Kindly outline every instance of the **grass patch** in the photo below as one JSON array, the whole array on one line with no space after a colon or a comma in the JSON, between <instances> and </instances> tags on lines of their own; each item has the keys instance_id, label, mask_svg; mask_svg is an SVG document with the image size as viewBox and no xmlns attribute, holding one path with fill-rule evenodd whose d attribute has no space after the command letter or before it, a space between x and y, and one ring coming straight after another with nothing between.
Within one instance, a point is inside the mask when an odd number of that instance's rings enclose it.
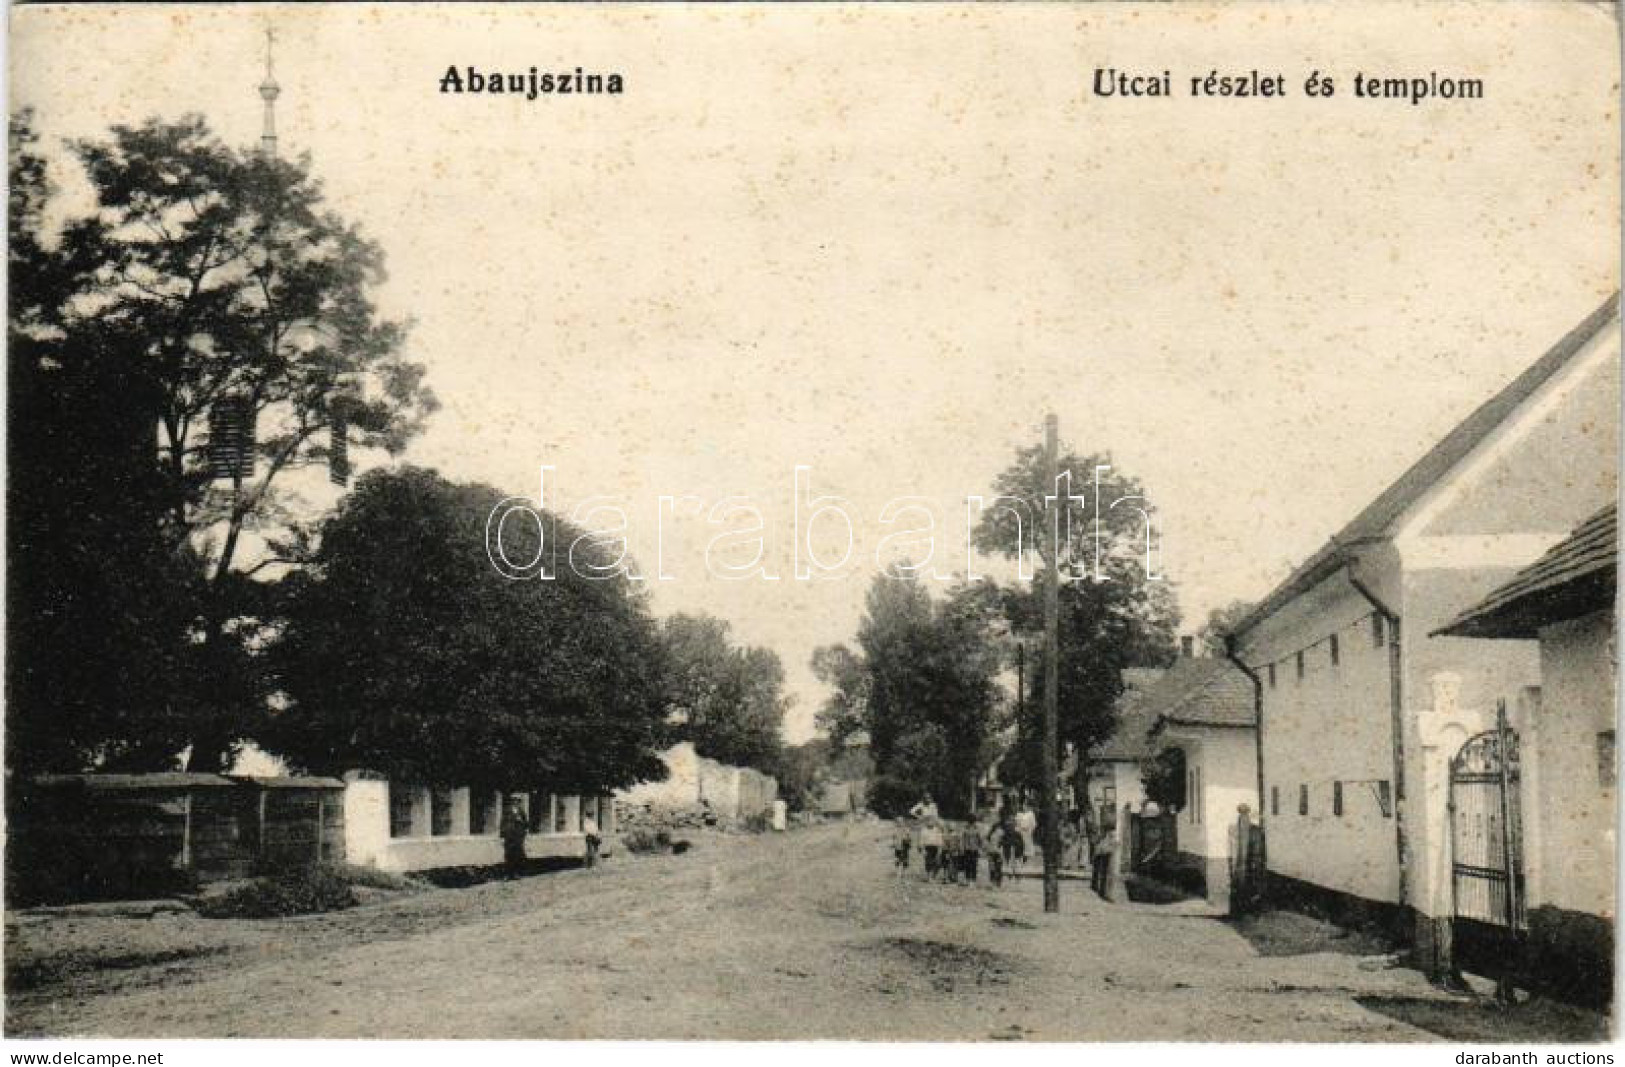
<instances>
[{"instance_id":1,"label":"grass patch","mask_svg":"<svg viewBox=\"0 0 1625 1067\"><path fill-rule=\"evenodd\" d=\"M7 993L13 994L71 981L76 976L92 970L130 970L173 963L221 954L227 950L216 945L101 956L81 953L66 953L40 958L21 960L8 959L5 971L5 986Z\"/></svg>"},{"instance_id":2,"label":"grass patch","mask_svg":"<svg viewBox=\"0 0 1625 1067\"><path fill-rule=\"evenodd\" d=\"M1395 951L1397 946L1386 936L1376 929L1349 929L1300 913L1283 910L1274 910L1226 920L1262 956L1268 957L1331 953L1364 957L1386 955Z\"/></svg>"},{"instance_id":3,"label":"grass patch","mask_svg":"<svg viewBox=\"0 0 1625 1067\"><path fill-rule=\"evenodd\" d=\"M891 937L876 943L881 950L903 959L925 975L936 992L952 992L963 986L1008 985L1015 966L1010 958L981 948L950 942L908 937Z\"/></svg>"},{"instance_id":4,"label":"grass patch","mask_svg":"<svg viewBox=\"0 0 1625 1067\"><path fill-rule=\"evenodd\" d=\"M331 912L354 907L359 901L341 869L322 866L311 869L285 872L276 876L259 878L219 895L198 898L193 907L203 916L217 919L236 918L259 919Z\"/></svg>"}]
</instances>

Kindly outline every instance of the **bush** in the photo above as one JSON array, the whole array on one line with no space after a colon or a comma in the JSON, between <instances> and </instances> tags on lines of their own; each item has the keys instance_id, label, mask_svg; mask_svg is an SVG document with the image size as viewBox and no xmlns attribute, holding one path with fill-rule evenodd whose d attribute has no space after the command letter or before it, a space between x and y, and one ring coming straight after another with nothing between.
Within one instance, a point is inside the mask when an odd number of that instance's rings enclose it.
<instances>
[{"instance_id":1,"label":"bush","mask_svg":"<svg viewBox=\"0 0 1625 1067\"><path fill-rule=\"evenodd\" d=\"M664 831L651 831L647 829L639 828L627 832L621 835L621 844L628 852L637 854L664 851L669 844L669 835Z\"/></svg>"},{"instance_id":2,"label":"bush","mask_svg":"<svg viewBox=\"0 0 1625 1067\"><path fill-rule=\"evenodd\" d=\"M275 877L261 878L216 897L199 899L194 906L199 913L209 918L271 918L345 910L359 903L349 882L341 872L331 867L323 867L285 872Z\"/></svg>"},{"instance_id":3,"label":"bush","mask_svg":"<svg viewBox=\"0 0 1625 1067\"><path fill-rule=\"evenodd\" d=\"M347 864L336 864L329 867L333 872L351 886L394 891L414 891L426 888L424 883L402 874L385 871L372 867Z\"/></svg>"}]
</instances>

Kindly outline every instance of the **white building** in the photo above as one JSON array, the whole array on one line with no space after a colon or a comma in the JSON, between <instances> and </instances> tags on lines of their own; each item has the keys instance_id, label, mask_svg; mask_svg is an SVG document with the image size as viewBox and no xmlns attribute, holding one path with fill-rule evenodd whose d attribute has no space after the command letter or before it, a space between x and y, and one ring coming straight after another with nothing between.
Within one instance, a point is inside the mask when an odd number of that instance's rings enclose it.
<instances>
[{"instance_id":1,"label":"white building","mask_svg":"<svg viewBox=\"0 0 1625 1067\"><path fill-rule=\"evenodd\" d=\"M1610 504L1541 558L1441 630L1451 636L1539 641L1542 686L1537 700L1525 699L1517 729L1522 740L1520 798L1525 899L1520 903L1528 924L1526 972L1570 996L1606 1006L1612 999L1616 898L1616 639L1617 506Z\"/></svg>"},{"instance_id":2,"label":"white building","mask_svg":"<svg viewBox=\"0 0 1625 1067\"><path fill-rule=\"evenodd\" d=\"M1374 918L1415 939L1430 971L1447 968L1454 922L1477 890L1460 889L1447 814L1451 785L1450 767L1464 740L1482 733L1498 699L1514 702L1540 679L1540 653L1533 641L1482 642L1434 633L1562 539L1576 523L1616 497L1619 408L1619 322L1617 293L1508 386L1475 411L1364 509L1233 629L1230 652L1259 679L1266 847L1273 895L1342 918ZM1454 679L1436 694L1435 679Z\"/></svg>"},{"instance_id":3,"label":"white building","mask_svg":"<svg viewBox=\"0 0 1625 1067\"><path fill-rule=\"evenodd\" d=\"M499 834L503 795L494 791L431 787L397 783L353 773L345 778L344 809L346 857L349 863L400 872L464 866L492 866L502 864L505 850ZM584 823L595 818L602 837L615 832L612 798L563 796L534 792L519 797L530 827L525 849L528 858L583 858L586 853Z\"/></svg>"},{"instance_id":4,"label":"white building","mask_svg":"<svg viewBox=\"0 0 1625 1067\"><path fill-rule=\"evenodd\" d=\"M1185 804L1177 816L1177 848L1182 865L1200 874L1206 898L1222 910L1229 907L1232 863L1237 854L1236 830L1240 808L1246 807L1249 820L1256 820L1260 804L1254 687L1246 675L1224 659L1186 656L1181 658L1144 696L1144 704L1153 721L1151 743L1159 749L1176 748L1182 752L1185 778Z\"/></svg>"},{"instance_id":5,"label":"white building","mask_svg":"<svg viewBox=\"0 0 1625 1067\"><path fill-rule=\"evenodd\" d=\"M723 823L741 823L769 817L778 794L777 779L753 769L724 764L698 754L693 743L684 741L670 748L660 756L668 771L668 776L661 781L643 783L618 792L616 802L628 808L644 807L656 810L707 812Z\"/></svg>"},{"instance_id":6,"label":"white building","mask_svg":"<svg viewBox=\"0 0 1625 1067\"><path fill-rule=\"evenodd\" d=\"M1120 822L1125 805L1138 811L1145 800L1143 776L1145 762L1154 753L1148 734L1156 721L1142 701L1146 693L1164 673L1161 668L1130 668L1121 672L1124 688L1117 705L1117 724L1112 737L1089 752L1088 801L1098 816L1110 810Z\"/></svg>"}]
</instances>

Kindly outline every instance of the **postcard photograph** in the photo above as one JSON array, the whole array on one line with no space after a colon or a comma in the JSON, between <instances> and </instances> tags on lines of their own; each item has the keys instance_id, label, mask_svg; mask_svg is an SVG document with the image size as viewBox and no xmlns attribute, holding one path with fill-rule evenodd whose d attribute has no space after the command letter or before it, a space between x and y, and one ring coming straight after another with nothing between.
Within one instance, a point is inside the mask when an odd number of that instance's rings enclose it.
<instances>
[{"instance_id":1,"label":"postcard photograph","mask_svg":"<svg viewBox=\"0 0 1625 1067\"><path fill-rule=\"evenodd\" d=\"M1615 1033L1617 538L1620 406L1620 12L1614 3L21 3L11 8L5 541L5 1028L8 1039L268 1038L939 1042L1604 1043Z\"/></svg>"}]
</instances>

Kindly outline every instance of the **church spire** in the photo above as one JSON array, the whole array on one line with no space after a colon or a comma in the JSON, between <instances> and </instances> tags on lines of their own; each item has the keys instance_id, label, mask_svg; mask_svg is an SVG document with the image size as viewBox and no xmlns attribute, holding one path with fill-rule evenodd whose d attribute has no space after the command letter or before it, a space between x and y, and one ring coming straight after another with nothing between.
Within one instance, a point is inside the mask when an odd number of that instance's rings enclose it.
<instances>
[{"instance_id":1,"label":"church spire","mask_svg":"<svg viewBox=\"0 0 1625 1067\"><path fill-rule=\"evenodd\" d=\"M266 37L266 69L265 80L259 85L259 93L264 102L264 113L261 151L268 159L277 155L277 138L275 125L274 104L280 93L280 88L274 78L272 49L274 44L274 31L268 26L265 31Z\"/></svg>"}]
</instances>

